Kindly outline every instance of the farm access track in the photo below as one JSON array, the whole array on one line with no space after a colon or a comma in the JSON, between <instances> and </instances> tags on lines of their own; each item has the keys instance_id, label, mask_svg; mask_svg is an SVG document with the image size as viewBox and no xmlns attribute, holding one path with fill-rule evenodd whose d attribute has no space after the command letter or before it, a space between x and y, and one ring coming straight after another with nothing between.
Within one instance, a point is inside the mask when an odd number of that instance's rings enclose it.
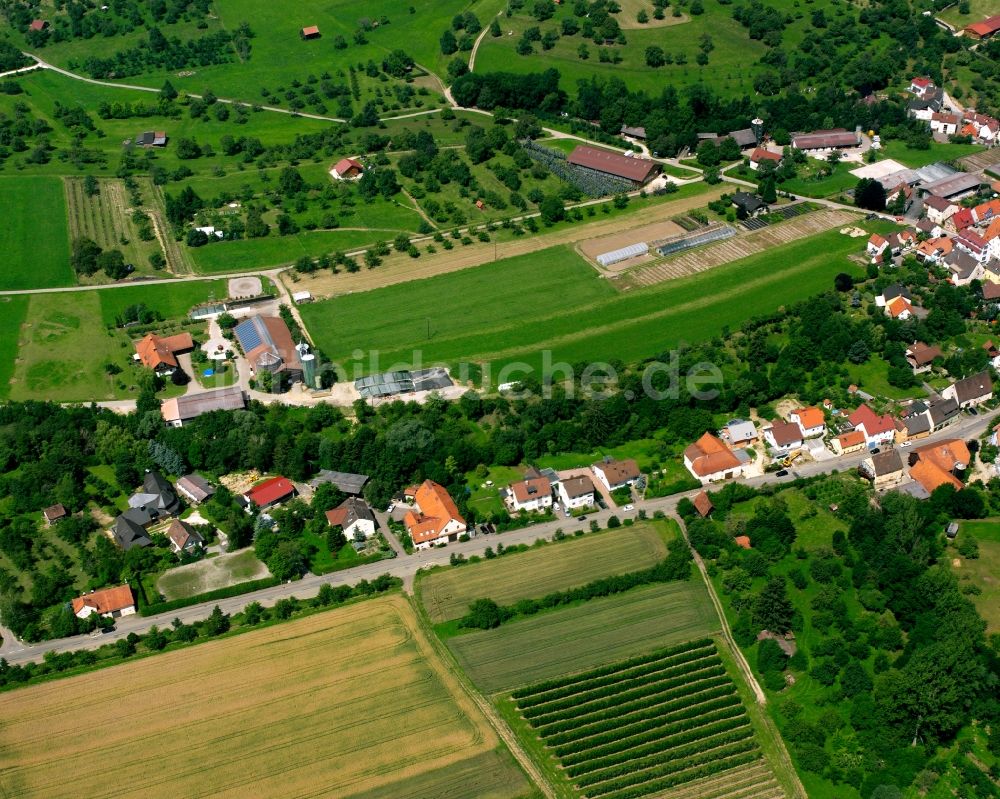
<instances>
[{"instance_id":1,"label":"farm access track","mask_svg":"<svg viewBox=\"0 0 1000 799\"><path fill-rule=\"evenodd\" d=\"M669 257L635 268L623 276L620 287L648 286L665 281L689 276L731 262L840 226L857 219L858 213L837 209L824 209L800 216L788 221L689 251L680 255Z\"/></svg>"}]
</instances>

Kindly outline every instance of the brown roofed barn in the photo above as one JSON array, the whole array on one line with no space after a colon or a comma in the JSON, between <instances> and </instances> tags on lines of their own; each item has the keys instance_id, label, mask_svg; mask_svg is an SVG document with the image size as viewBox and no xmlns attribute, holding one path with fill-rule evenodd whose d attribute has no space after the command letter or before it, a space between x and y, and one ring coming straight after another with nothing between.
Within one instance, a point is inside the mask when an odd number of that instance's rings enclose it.
<instances>
[{"instance_id":1,"label":"brown roofed barn","mask_svg":"<svg viewBox=\"0 0 1000 799\"><path fill-rule=\"evenodd\" d=\"M632 181L638 184L645 184L659 173L660 165L652 160L624 156L611 151L580 144L567 158L568 163Z\"/></svg>"}]
</instances>

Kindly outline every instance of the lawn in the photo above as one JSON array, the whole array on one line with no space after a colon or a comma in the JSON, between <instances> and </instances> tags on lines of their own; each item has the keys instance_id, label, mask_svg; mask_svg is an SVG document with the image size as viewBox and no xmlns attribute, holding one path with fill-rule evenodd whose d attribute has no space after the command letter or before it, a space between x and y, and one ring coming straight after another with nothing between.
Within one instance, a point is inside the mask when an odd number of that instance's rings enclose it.
<instances>
[{"instance_id":1,"label":"lawn","mask_svg":"<svg viewBox=\"0 0 1000 799\"><path fill-rule=\"evenodd\" d=\"M553 365L620 359L627 362L663 353L683 342L698 342L715 336L724 324L736 328L751 315L762 314L829 288L838 271L858 271L845 256L857 250L857 240L830 231L685 278L620 294L565 245L428 279L334 298L302 307L302 315L316 343L332 360L341 361L354 357L355 350L377 351L382 363L410 363L417 349L424 363L488 363L491 370L483 379L492 386L541 371L553 372ZM432 313L444 296L449 298L448 313Z\"/></svg>"},{"instance_id":2,"label":"lawn","mask_svg":"<svg viewBox=\"0 0 1000 799\"><path fill-rule=\"evenodd\" d=\"M973 536L979 545L979 555L977 559L963 558L951 547L946 555L952 561L953 571L963 585L967 583L978 587L982 593L970 595L980 614L987 621L989 633L1000 632L1000 519L976 521L962 521L956 543L960 543L964 536ZM956 558L960 565L955 564Z\"/></svg>"},{"instance_id":3,"label":"lawn","mask_svg":"<svg viewBox=\"0 0 1000 799\"><path fill-rule=\"evenodd\" d=\"M395 231L334 230L305 232L289 236L272 235L262 239L247 239L210 245L189 250L198 271L205 273L234 273L291 263L304 255L316 256L337 251L347 251L364 248L378 240L391 240L395 235Z\"/></svg>"},{"instance_id":4,"label":"lawn","mask_svg":"<svg viewBox=\"0 0 1000 799\"><path fill-rule=\"evenodd\" d=\"M491 694L618 660L710 634L718 628L718 621L701 580L659 584L512 622L493 630L472 633L448 639L447 644L464 670L484 693Z\"/></svg>"},{"instance_id":5,"label":"lawn","mask_svg":"<svg viewBox=\"0 0 1000 799\"><path fill-rule=\"evenodd\" d=\"M167 600L180 599L223 588L240 583L269 577L270 573L265 565L257 559L252 548L243 551L204 559L198 562L168 570L159 579L156 586L159 593Z\"/></svg>"},{"instance_id":6,"label":"lawn","mask_svg":"<svg viewBox=\"0 0 1000 799\"><path fill-rule=\"evenodd\" d=\"M117 399L124 395L115 378L109 377L103 368L106 363L115 363L127 371L132 352L124 348L128 340L96 323L102 316L101 298L96 290L86 292L39 294L31 295L21 337L21 345L9 395L12 400L42 399L63 402Z\"/></svg>"},{"instance_id":7,"label":"lawn","mask_svg":"<svg viewBox=\"0 0 1000 799\"><path fill-rule=\"evenodd\" d=\"M809 499L800 489L786 489L777 494L785 503L796 530L796 545L809 550L832 546L833 534L837 529L847 533L847 525L829 509L829 503ZM765 498L759 497L747 502L737 504L730 512L730 518L747 519L753 516L757 506L765 502Z\"/></svg>"},{"instance_id":8,"label":"lawn","mask_svg":"<svg viewBox=\"0 0 1000 799\"><path fill-rule=\"evenodd\" d=\"M498 492L510 483L522 479L526 470L522 467L492 466L484 479L479 477L472 471L467 476L467 483L470 493L467 503L483 518L489 518L490 513L498 514L504 510L504 503Z\"/></svg>"},{"instance_id":9,"label":"lawn","mask_svg":"<svg viewBox=\"0 0 1000 799\"><path fill-rule=\"evenodd\" d=\"M104 325L114 325L116 317L128 306L140 303L144 304L152 310L159 312L164 319L179 319L187 317L189 310L197 304L213 300L220 300L228 296L228 285L224 279L176 282L178 281L165 281L132 286L125 286L99 291L101 310L100 317Z\"/></svg>"},{"instance_id":10,"label":"lawn","mask_svg":"<svg viewBox=\"0 0 1000 799\"><path fill-rule=\"evenodd\" d=\"M915 149L908 146L903 141L890 141L884 143L881 152L883 157L893 159L910 168L917 168L939 161L949 161L984 150L983 146L972 144L958 144L937 142L932 140L929 149Z\"/></svg>"},{"instance_id":11,"label":"lawn","mask_svg":"<svg viewBox=\"0 0 1000 799\"><path fill-rule=\"evenodd\" d=\"M66 207L61 180L49 177L0 177L0 216L3 220L0 230L0 252L4 253L0 268L0 290L43 288L74 285L74 275L69 263L69 250Z\"/></svg>"},{"instance_id":12,"label":"lawn","mask_svg":"<svg viewBox=\"0 0 1000 799\"><path fill-rule=\"evenodd\" d=\"M894 400L925 397L927 392L919 386L904 389L893 386L888 383L888 362L874 355L863 364L857 365L851 364L848 368L848 373L852 382L868 393Z\"/></svg>"},{"instance_id":13,"label":"lawn","mask_svg":"<svg viewBox=\"0 0 1000 799\"><path fill-rule=\"evenodd\" d=\"M553 591L570 589L607 576L648 568L666 556L666 548L661 533L650 523L564 542L505 557L484 561L457 569L451 568L429 574L420 581L420 598L433 624L457 618L466 613L471 602L480 598L489 598L505 606L522 599L541 597Z\"/></svg>"},{"instance_id":14,"label":"lawn","mask_svg":"<svg viewBox=\"0 0 1000 799\"><path fill-rule=\"evenodd\" d=\"M941 12L937 16L961 29L968 25L982 20L992 15L1000 13L1000 6L996 0L969 0L969 13L962 14L958 3L951 5Z\"/></svg>"},{"instance_id":15,"label":"lawn","mask_svg":"<svg viewBox=\"0 0 1000 799\"><path fill-rule=\"evenodd\" d=\"M0 777L0 791L3 795L62 797L124 795L150 797L197 796L446 796L456 799L513 799L529 793L530 787L484 717L432 649L408 604L401 597L387 597L359 607L334 610L211 643L13 692L5 697L0 743L8 762ZM157 749L156 768L150 768L149 740L185 742ZM106 752L115 751L115 768L108 767Z\"/></svg>"},{"instance_id":16,"label":"lawn","mask_svg":"<svg viewBox=\"0 0 1000 799\"><path fill-rule=\"evenodd\" d=\"M859 165L853 163L841 162L835 165L832 173L828 176L820 177L817 171L824 165L816 159L810 159L806 167L799 167L800 173L797 177L781 183L779 187L781 191L803 196L823 198L839 194L856 186L859 178L849 173Z\"/></svg>"},{"instance_id":17,"label":"lawn","mask_svg":"<svg viewBox=\"0 0 1000 799\"><path fill-rule=\"evenodd\" d=\"M28 296L0 296L0 399L7 398L10 388L10 382L15 370L15 362L17 358L19 349L19 338L21 326L26 316L30 300Z\"/></svg>"}]
</instances>

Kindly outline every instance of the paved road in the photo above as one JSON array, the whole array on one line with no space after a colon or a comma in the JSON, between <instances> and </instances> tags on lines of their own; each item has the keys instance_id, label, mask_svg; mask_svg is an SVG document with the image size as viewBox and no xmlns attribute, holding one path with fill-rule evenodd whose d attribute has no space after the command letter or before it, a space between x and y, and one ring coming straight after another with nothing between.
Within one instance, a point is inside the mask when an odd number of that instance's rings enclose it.
<instances>
[{"instance_id":1,"label":"paved road","mask_svg":"<svg viewBox=\"0 0 1000 799\"><path fill-rule=\"evenodd\" d=\"M118 620L115 632L96 638L81 636L27 645L5 635L0 655L12 663L39 661L47 651L60 652L81 649L92 649L133 632L144 633L154 624L162 628L177 617L187 624L206 618L217 604L226 613L235 614L253 601L269 607L281 599L293 596L305 600L316 595L321 585L349 585L387 573L400 578L409 586L418 570L432 566L448 564L452 554L481 555L487 547L510 546L551 538L558 528L568 532L577 529L588 529L592 519L604 528L610 515L615 514L622 518L636 514L605 510L588 515L586 523L564 518L495 536L482 536L436 549L427 550L322 576L308 575L301 580L226 599L204 603L152 617L133 616ZM741 481L753 487L767 483L780 483L824 473L854 470L866 454L857 453L832 460L804 464L783 478L767 475ZM993 418L980 415L975 417L964 416L958 423L920 442L921 445L944 439L977 437L987 429ZM698 489L636 504L651 516L656 510L674 514L679 499L694 497Z\"/></svg>"}]
</instances>

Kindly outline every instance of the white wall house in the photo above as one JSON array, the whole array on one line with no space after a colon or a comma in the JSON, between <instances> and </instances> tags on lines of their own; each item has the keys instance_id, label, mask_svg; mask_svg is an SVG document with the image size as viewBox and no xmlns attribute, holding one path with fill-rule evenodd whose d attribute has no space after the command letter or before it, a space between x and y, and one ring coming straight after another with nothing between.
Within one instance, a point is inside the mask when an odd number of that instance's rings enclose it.
<instances>
[{"instance_id":1,"label":"white wall house","mask_svg":"<svg viewBox=\"0 0 1000 799\"><path fill-rule=\"evenodd\" d=\"M557 485L557 491L559 500L563 507L570 510L590 507L595 504L595 488L593 482L585 476L562 479Z\"/></svg>"}]
</instances>

